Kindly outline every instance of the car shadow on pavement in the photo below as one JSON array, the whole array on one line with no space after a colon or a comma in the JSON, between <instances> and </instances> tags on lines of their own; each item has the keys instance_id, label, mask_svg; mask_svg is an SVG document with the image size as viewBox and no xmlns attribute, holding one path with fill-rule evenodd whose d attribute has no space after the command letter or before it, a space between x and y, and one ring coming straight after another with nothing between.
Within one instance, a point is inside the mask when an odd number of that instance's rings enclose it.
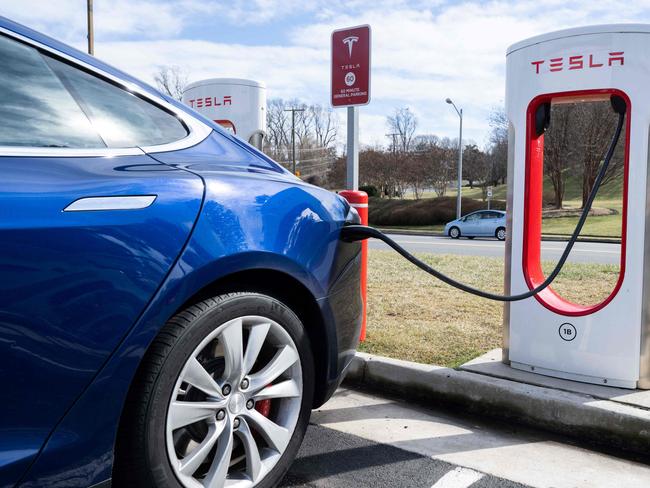
<instances>
[{"instance_id":1,"label":"car shadow on pavement","mask_svg":"<svg viewBox=\"0 0 650 488\"><path fill-rule=\"evenodd\" d=\"M280 486L284 488L373 488L416 487L429 488L451 471L458 468L454 464L424 456L389 445L374 442L343 432L312 424L309 428L301 449L292 467ZM524 485L480 473L478 482L472 484L472 488L524 488Z\"/></svg>"},{"instance_id":2,"label":"car shadow on pavement","mask_svg":"<svg viewBox=\"0 0 650 488\"><path fill-rule=\"evenodd\" d=\"M310 425L301 449L292 467L281 485L283 487L373 487L404 486L427 486L453 468L449 463L435 462L421 455L383 444L379 444L348 434L329 429L316 425Z\"/></svg>"}]
</instances>

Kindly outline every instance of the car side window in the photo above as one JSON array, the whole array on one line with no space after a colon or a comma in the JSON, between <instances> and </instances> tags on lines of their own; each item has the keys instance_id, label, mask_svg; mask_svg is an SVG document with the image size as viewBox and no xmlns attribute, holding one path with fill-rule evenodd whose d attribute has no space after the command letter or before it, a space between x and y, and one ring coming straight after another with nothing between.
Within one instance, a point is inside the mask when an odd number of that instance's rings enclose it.
<instances>
[{"instance_id":1,"label":"car side window","mask_svg":"<svg viewBox=\"0 0 650 488\"><path fill-rule=\"evenodd\" d=\"M59 79L52 71L38 50L0 35L0 116L0 146L46 147L101 148L106 147L89 120Z\"/></svg>"},{"instance_id":2,"label":"car side window","mask_svg":"<svg viewBox=\"0 0 650 488\"><path fill-rule=\"evenodd\" d=\"M123 148L159 145L177 141L184 138L189 134L184 124L173 114L142 99L130 92L71 65L47 56L48 64L72 94L99 133L106 145L111 148Z\"/></svg>"},{"instance_id":3,"label":"car side window","mask_svg":"<svg viewBox=\"0 0 650 488\"><path fill-rule=\"evenodd\" d=\"M482 213L482 219L492 219L499 218L500 216L498 213L494 212L486 212Z\"/></svg>"},{"instance_id":4,"label":"car side window","mask_svg":"<svg viewBox=\"0 0 650 488\"><path fill-rule=\"evenodd\" d=\"M467 221L476 221L480 219L481 217L481 215L477 213L476 214L472 214L468 215L465 219Z\"/></svg>"}]
</instances>

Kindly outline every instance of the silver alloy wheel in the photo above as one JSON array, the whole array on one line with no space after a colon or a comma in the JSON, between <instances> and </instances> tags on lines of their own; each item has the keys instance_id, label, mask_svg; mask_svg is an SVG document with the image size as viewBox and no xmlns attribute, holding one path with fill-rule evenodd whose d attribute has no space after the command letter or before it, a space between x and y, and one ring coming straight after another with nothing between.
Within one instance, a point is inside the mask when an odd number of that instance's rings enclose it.
<instances>
[{"instance_id":1,"label":"silver alloy wheel","mask_svg":"<svg viewBox=\"0 0 650 488\"><path fill-rule=\"evenodd\" d=\"M450 237L454 238L454 239L459 237L460 235L460 230L456 227L452 227L449 232Z\"/></svg>"},{"instance_id":2,"label":"silver alloy wheel","mask_svg":"<svg viewBox=\"0 0 650 488\"><path fill-rule=\"evenodd\" d=\"M506 230L502 228L499 228L497 232L497 239L502 241L505 240L506 236Z\"/></svg>"},{"instance_id":3,"label":"silver alloy wheel","mask_svg":"<svg viewBox=\"0 0 650 488\"><path fill-rule=\"evenodd\" d=\"M170 463L180 483L187 488L254 487L269 473L281 457L293 435L300 413L303 387L302 372L298 350L293 340L286 330L275 321L261 316L244 316L222 324L203 340L190 356L179 375L167 410L166 443ZM266 417L255 408L254 403L271 400L272 407Z\"/></svg>"}]
</instances>

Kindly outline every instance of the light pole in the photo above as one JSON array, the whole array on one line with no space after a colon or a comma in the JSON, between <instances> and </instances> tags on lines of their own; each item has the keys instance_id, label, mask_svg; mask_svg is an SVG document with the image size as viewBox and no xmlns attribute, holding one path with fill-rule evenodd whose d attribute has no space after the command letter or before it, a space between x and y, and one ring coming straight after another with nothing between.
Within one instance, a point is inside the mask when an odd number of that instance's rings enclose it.
<instances>
[{"instance_id":1,"label":"light pole","mask_svg":"<svg viewBox=\"0 0 650 488\"><path fill-rule=\"evenodd\" d=\"M88 42L88 52L90 55L94 55L94 38L93 5L93 0L87 0L87 24L88 34L87 38Z\"/></svg>"},{"instance_id":2,"label":"light pole","mask_svg":"<svg viewBox=\"0 0 650 488\"><path fill-rule=\"evenodd\" d=\"M291 108L283 110L286 112L290 111L292 114L292 130L291 134L292 156L292 164L293 174L296 175L296 165L295 142L295 112L302 112L306 109L298 108Z\"/></svg>"},{"instance_id":3,"label":"light pole","mask_svg":"<svg viewBox=\"0 0 650 488\"><path fill-rule=\"evenodd\" d=\"M450 98L446 98L446 103L451 104L454 108L459 116L460 122L459 138L458 161L458 183L457 202L456 217L457 219L461 217L461 199L462 177L462 156L463 154L462 137L463 111L462 108L459 110Z\"/></svg>"}]
</instances>

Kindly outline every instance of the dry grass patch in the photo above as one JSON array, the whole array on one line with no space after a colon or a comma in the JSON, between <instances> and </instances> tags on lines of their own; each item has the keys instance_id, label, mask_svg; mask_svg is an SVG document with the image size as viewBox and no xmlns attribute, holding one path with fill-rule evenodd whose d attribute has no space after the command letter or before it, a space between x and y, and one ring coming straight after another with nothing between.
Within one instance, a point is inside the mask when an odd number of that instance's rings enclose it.
<instances>
[{"instance_id":1,"label":"dry grass patch","mask_svg":"<svg viewBox=\"0 0 650 488\"><path fill-rule=\"evenodd\" d=\"M392 251L370 250L369 255L367 340L360 348L365 352L425 363L455 367L489 350L501 346L502 304L463 293L439 281L419 270ZM461 281L485 290L501 293L503 289L503 260L498 258L447 255L419 254L418 257L439 270ZM609 294L618 274L618 266L569 264L558 278L555 289L573 299L587 296L587 303L595 303ZM552 264L546 263L544 269L551 268Z\"/></svg>"}]
</instances>

